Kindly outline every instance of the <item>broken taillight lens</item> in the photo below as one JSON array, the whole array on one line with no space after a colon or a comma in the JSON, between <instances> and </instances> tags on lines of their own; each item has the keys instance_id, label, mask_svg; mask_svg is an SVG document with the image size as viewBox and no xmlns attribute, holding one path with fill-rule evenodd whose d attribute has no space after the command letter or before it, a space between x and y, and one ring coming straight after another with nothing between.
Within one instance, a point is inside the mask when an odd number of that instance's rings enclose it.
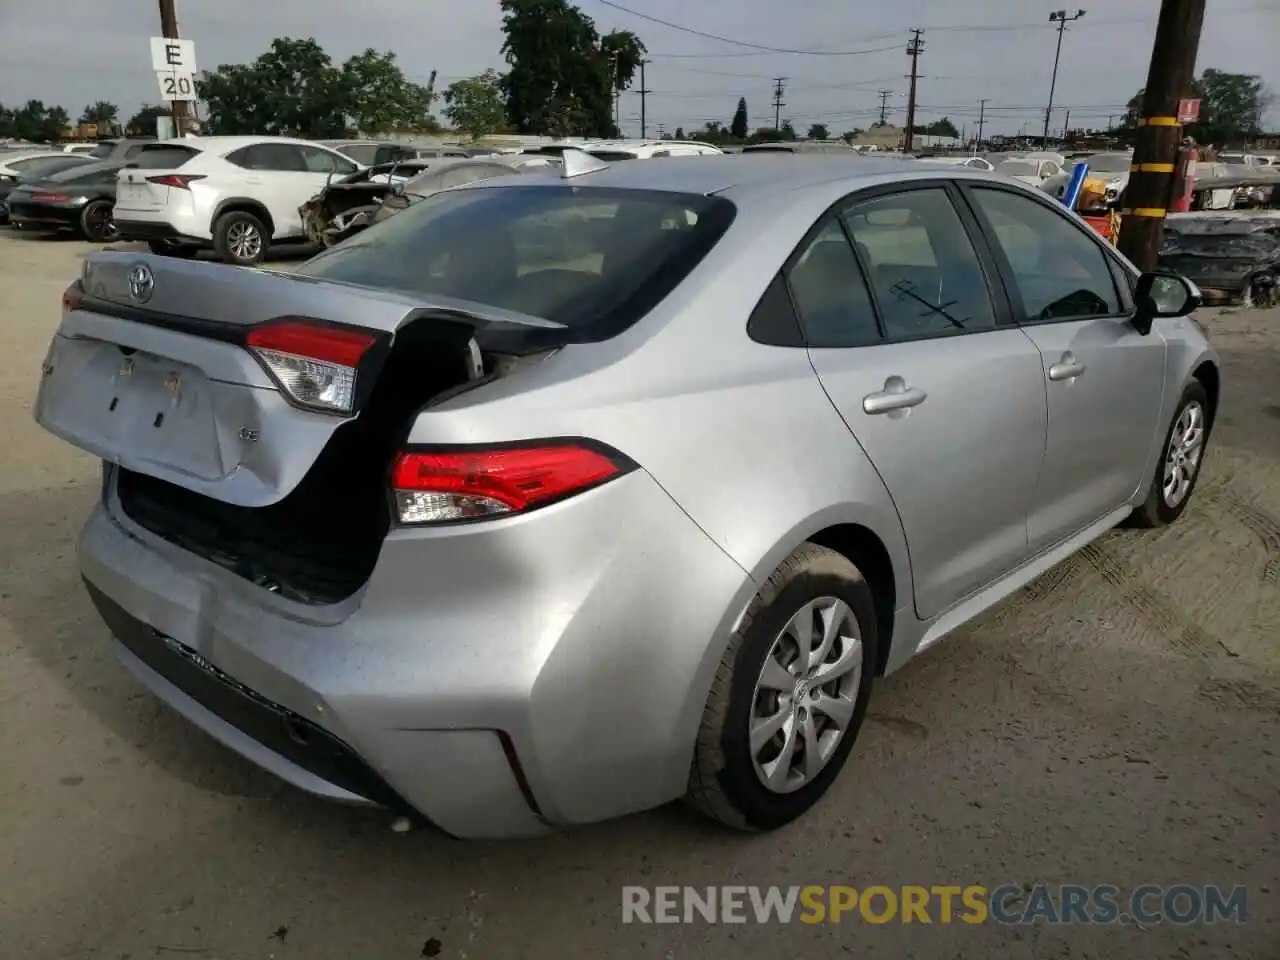
<instances>
[{"instance_id":1,"label":"broken taillight lens","mask_svg":"<svg viewBox=\"0 0 1280 960\"><path fill-rule=\"evenodd\" d=\"M606 482L630 470L634 466L622 456L586 440L474 449L406 452L397 457L391 477L398 522L415 525L479 519L517 513L558 501Z\"/></svg>"},{"instance_id":2,"label":"broken taillight lens","mask_svg":"<svg viewBox=\"0 0 1280 960\"><path fill-rule=\"evenodd\" d=\"M297 405L319 411L348 414L354 410L359 363L378 339L375 333L306 322L287 321L274 323L251 330L245 343L283 391Z\"/></svg>"}]
</instances>

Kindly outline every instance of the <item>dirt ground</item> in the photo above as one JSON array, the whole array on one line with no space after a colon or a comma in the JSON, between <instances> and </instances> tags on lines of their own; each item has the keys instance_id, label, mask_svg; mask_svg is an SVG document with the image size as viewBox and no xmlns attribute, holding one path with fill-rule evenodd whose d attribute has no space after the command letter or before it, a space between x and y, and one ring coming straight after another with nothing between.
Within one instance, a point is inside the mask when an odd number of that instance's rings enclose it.
<instances>
[{"instance_id":1,"label":"dirt ground","mask_svg":"<svg viewBox=\"0 0 1280 960\"><path fill-rule=\"evenodd\" d=\"M1280 311L1207 311L1205 319L1225 362L1223 411L1199 491L1183 521L1156 535L1117 531L881 685L855 755L833 792L804 822L767 837L726 835L674 808L536 841L462 844L424 831L395 834L385 813L328 805L278 783L220 747L142 691L114 660L74 568L74 536L98 492L96 463L37 429L29 415L40 364L58 320L58 298L90 246L0 232L0 804L0 955L6 958L412 959L424 956L487 958L814 958L844 955L905 960L1096 958L1276 960L1280 955L1280 653ZM622 885L998 884L1247 885L1247 923L1185 927L910 924L626 926L620 921Z\"/></svg>"}]
</instances>

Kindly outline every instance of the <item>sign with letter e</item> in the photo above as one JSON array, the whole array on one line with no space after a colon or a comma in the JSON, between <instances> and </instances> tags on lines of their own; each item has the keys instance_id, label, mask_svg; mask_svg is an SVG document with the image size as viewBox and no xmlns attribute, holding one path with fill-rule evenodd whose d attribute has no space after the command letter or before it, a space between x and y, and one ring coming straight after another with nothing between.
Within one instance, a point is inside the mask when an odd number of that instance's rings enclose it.
<instances>
[{"instance_id":1,"label":"sign with letter e","mask_svg":"<svg viewBox=\"0 0 1280 960\"><path fill-rule=\"evenodd\" d=\"M195 74L197 70L193 41L160 37L151 37L150 41L153 70L157 73Z\"/></svg>"}]
</instances>

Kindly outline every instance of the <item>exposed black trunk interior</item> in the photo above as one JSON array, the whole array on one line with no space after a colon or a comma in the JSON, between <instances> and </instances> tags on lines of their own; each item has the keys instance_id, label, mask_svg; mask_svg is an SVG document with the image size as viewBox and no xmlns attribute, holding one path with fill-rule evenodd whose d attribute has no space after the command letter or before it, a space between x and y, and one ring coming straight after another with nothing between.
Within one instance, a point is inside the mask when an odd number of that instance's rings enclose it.
<instances>
[{"instance_id":1,"label":"exposed black trunk interior","mask_svg":"<svg viewBox=\"0 0 1280 960\"><path fill-rule=\"evenodd\" d=\"M340 426L305 477L292 492L276 504L259 508L236 507L147 475L119 469L116 490L125 513L141 526L183 548L207 558L272 591L302 602L321 604L336 603L352 595L369 579L390 525L389 474L391 462L414 414L432 399L469 381L468 333L463 326L439 321L422 323L401 333L360 416Z\"/></svg>"}]
</instances>

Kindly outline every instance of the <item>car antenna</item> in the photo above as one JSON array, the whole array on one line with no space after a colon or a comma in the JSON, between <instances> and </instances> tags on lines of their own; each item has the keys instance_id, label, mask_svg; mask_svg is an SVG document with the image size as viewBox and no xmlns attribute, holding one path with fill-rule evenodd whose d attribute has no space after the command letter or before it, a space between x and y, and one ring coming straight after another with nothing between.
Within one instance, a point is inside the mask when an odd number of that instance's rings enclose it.
<instances>
[{"instance_id":1,"label":"car antenna","mask_svg":"<svg viewBox=\"0 0 1280 960\"><path fill-rule=\"evenodd\" d=\"M561 179L568 179L608 169L610 165L606 162L584 151L571 147L566 147L562 152L562 168Z\"/></svg>"}]
</instances>

